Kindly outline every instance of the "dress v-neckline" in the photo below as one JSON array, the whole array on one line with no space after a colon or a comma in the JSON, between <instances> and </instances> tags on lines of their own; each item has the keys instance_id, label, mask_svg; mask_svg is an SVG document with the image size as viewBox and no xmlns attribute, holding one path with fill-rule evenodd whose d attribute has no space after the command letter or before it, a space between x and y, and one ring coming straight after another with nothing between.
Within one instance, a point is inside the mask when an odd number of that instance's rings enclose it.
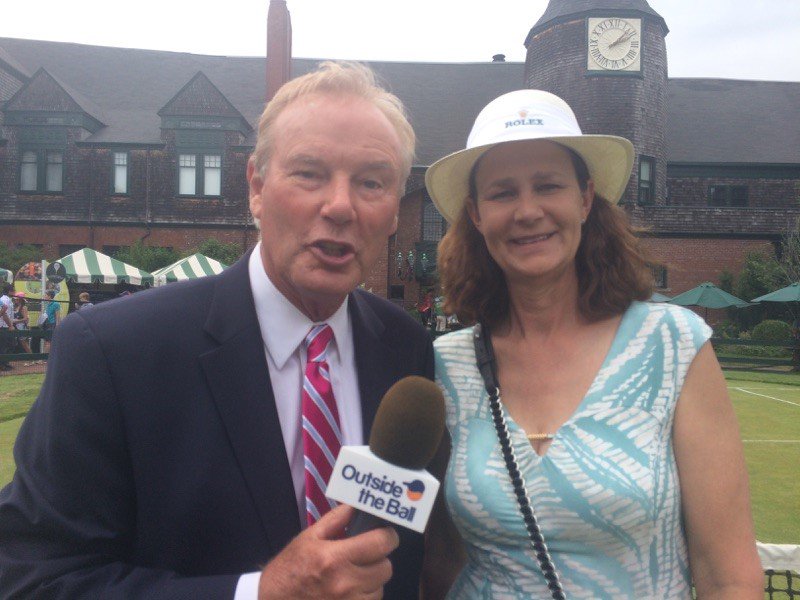
<instances>
[{"instance_id":1,"label":"dress v-neckline","mask_svg":"<svg viewBox=\"0 0 800 600\"><path fill-rule=\"evenodd\" d=\"M501 391L501 403L503 414L509 430L510 435L522 435L525 441L525 445L535 458L537 463L547 458L553 446L560 438L561 431L580 414L588 403L591 392L600 376L619 352L617 348L623 327L633 310L635 301L623 313L602 363L595 374L589 386L575 409L570 415L553 433L553 437L542 454L538 453L527 437L527 432L515 421L502 401L502 388Z\"/></svg>"}]
</instances>

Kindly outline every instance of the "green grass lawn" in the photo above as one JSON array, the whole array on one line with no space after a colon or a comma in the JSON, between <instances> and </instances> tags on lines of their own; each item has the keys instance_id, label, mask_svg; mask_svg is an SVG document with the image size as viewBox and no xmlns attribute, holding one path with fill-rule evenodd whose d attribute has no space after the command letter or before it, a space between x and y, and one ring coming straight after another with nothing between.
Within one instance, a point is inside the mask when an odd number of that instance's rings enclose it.
<instances>
[{"instance_id":1,"label":"green grass lawn","mask_svg":"<svg viewBox=\"0 0 800 600\"><path fill-rule=\"evenodd\" d=\"M800 463L800 387L779 383L751 382L740 380L729 380L729 390L739 421L749 475L754 517L758 539L764 542L800 544L800 480L797 476L797 470Z\"/></svg>"},{"instance_id":2,"label":"green grass lawn","mask_svg":"<svg viewBox=\"0 0 800 600\"><path fill-rule=\"evenodd\" d=\"M44 377L42 373L41 374L25 375L5 376L0 379L0 488L11 480L15 469L12 452L14 442L24 417L35 399L41 386Z\"/></svg>"},{"instance_id":3,"label":"green grass lawn","mask_svg":"<svg viewBox=\"0 0 800 600\"><path fill-rule=\"evenodd\" d=\"M740 425L750 480L755 525L758 539L764 542L800 544L800 478L797 470L800 463L800 374L788 373L784 374L736 371L727 371L725 375ZM13 473L12 447L24 415L34 400L42 383L43 374L0 377L0 487L10 481Z\"/></svg>"},{"instance_id":4,"label":"green grass lawn","mask_svg":"<svg viewBox=\"0 0 800 600\"><path fill-rule=\"evenodd\" d=\"M0 423L25 416L38 393L44 378L44 374L33 374L29 375L17 375L0 377Z\"/></svg>"},{"instance_id":5,"label":"green grass lawn","mask_svg":"<svg viewBox=\"0 0 800 600\"><path fill-rule=\"evenodd\" d=\"M20 427L24 418L19 418L0 422L0 488L11 480L15 469L12 453L13 445Z\"/></svg>"}]
</instances>

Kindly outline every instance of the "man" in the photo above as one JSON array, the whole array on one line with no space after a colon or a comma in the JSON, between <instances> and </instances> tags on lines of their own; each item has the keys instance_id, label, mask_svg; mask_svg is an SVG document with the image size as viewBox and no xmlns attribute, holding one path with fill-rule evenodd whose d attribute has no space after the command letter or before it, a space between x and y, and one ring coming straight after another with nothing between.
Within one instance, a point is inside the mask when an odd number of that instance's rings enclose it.
<instances>
[{"instance_id":1,"label":"man","mask_svg":"<svg viewBox=\"0 0 800 600\"><path fill-rule=\"evenodd\" d=\"M0 288L0 355L10 353L13 347L14 338L7 334L13 329L13 314L14 316L13 302L10 297L13 288L10 283L4 282ZM0 363L0 370L6 371L12 369L11 365L4 361Z\"/></svg>"},{"instance_id":2,"label":"man","mask_svg":"<svg viewBox=\"0 0 800 600\"><path fill-rule=\"evenodd\" d=\"M422 544L419 534L400 533L386 527L344 540L340 536L353 511L347 506L328 509L310 495L317 466L306 435L317 426L306 413L306 403L322 382L308 371L319 357L303 344L309 331L330 334L318 374L331 382L343 444L364 443L382 394L397 380L409 374L432 376L432 348L426 332L393 304L356 289L385 248L386 238L396 230L400 194L410 169L414 137L397 99L375 86L371 73L362 66L329 64L283 87L262 114L256 149L247 169L251 211L263 234L255 250L220 275L149 291L72 314L57 329L42 392L22 427L15 449L17 472L12 483L0 493L0 589L12 597L215 598L376 598L417 596Z\"/></svg>"}]
</instances>

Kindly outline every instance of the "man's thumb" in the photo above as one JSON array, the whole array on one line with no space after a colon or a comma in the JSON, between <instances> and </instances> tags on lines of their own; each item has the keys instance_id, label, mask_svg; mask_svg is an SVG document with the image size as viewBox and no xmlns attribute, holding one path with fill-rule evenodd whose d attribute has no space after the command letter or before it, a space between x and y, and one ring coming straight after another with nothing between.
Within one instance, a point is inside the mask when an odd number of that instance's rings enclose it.
<instances>
[{"instance_id":1,"label":"man's thumb","mask_svg":"<svg viewBox=\"0 0 800 600\"><path fill-rule=\"evenodd\" d=\"M355 509L345 504L341 504L327 513L318 521L312 527L317 537L321 539L327 539L329 540L342 538L346 527L354 516Z\"/></svg>"}]
</instances>

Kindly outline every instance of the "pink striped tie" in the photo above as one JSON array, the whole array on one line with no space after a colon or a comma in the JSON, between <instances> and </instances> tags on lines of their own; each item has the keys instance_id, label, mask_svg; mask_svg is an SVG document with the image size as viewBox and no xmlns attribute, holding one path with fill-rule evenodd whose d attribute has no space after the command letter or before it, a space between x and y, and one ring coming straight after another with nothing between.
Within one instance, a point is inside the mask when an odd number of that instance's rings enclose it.
<instances>
[{"instance_id":1,"label":"pink striped tie","mask_svg":"<svg viewBox=\"0 0 800 600\"><path fill-rule=\"evenodd\" d=\"M328 324L322 324L313 327L306 337L307 357L302 393L302 414L307 523L312 525L337 504L333 501L326 499L325 493L342 441L338 412L330 380L327 358L327 352L334 333Z\"/></svg>"}]
</instances>

